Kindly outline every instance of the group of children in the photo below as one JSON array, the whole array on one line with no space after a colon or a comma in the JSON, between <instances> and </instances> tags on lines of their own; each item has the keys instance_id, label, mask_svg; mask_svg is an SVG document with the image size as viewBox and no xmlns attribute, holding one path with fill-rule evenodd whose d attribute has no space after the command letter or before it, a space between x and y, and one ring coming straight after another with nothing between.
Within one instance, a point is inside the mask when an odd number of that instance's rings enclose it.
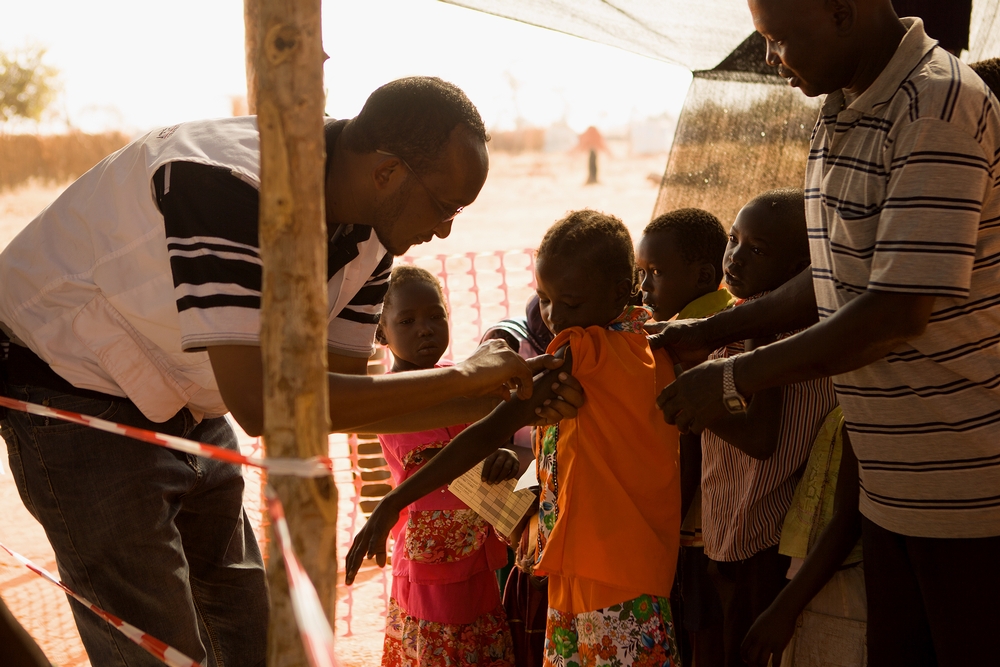
<instances>
[{"instance_id":1,"label":"group of children","mask_svg":"<svg viewBox=\"0 0 1000 667\"><path fill-rule=\"evenodd\" d=\"M668 353L650 347L648 335L658 321L709 316L775 289L809 265L802 190L778 190L762 194L743 207L728 233L711 213L684 208L661 216L647 226L635 252L627 227L616 217L589 210L575 211L553 225L541 241L536 256L537 314L554 337L545 351L565 356L564 367L538 376L531 399L504 402L482 421L412 434L379 436L396 486L372 514L370 525L394 526L393 581L382 665L515 665L594 666L601 665L792 665L812 650L804 617L825 586L848 586L863 611L839 609L850 595L830 596L819 632L864 645L863 581L850 572L859 561L856 462L845 437L831 381L824 379L758 392L743 411L714 423L701 435L681 435L663 420L655 398L678 372ZM393 372L434 368L448 347L448 309L437 279L417 267L394 268L378 332L393 354ZM514 436L531 432L539 507L520 537L519 568L502 601L494 572L507 562L507 549L491 527L448 491L446 484L487 457L483 480L495 482L520 474ZM574 419L535 427L535 408L551 397L552 374L571 373L583 387L587 399ZM547 579L545 638L512 639L507 617L521 621L514 634L537 631L528 620ZM752 340L715 351L713 358L728 357L772 341ZM365 552L347 562L350 581ZM521 340L538 340L525 328Z\"/></svg>"}]
</instances>

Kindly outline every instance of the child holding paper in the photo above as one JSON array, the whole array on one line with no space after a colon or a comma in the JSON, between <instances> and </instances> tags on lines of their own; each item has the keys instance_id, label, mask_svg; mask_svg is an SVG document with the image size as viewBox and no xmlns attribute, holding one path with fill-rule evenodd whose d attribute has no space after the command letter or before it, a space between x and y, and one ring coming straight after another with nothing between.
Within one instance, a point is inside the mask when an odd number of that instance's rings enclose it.
<instances>
[{"instance_id":1,"label":"child holding paper","mask_svg":"<svg viewBox=\"0 0 1000 667\"><path fill-rule=\"evenodd\" d=\"M513 665L512 643L494 571L507 563L506 548L489 525L444 486L404 508L395 535L392 591L388 610L382 665L386 667L434 667L445 664L461 665L471 662L483 667L508 667ZM392 373L434 368L449 345L448 313L439 282L427 270L402 264L393 270L377 334L393 353ZM468 426L464 424L414 433L378 436L395 484L411 476ZM519 459L508 449L498 449L484 464L484 481L496 482L516 477Z\"/></svg>"}]
</instances>

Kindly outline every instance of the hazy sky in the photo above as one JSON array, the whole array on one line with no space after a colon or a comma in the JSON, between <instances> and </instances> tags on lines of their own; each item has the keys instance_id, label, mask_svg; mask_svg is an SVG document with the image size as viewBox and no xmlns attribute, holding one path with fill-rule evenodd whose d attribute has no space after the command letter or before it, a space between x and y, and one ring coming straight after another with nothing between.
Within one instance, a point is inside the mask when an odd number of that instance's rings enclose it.
<instances>
[{"instance_id":1,"label":"hazy sky","mask_svg":"<svg viewBox=\"0 0 1000 667\"><path fill-rule=\"evenodd\" d=\"M337 118L355 115L372 89L392 79L413 74L438 75L461 86L478 106L488 126L496 130L513 127L518 116L537 126L565 119L578 132L592 124L606 128L624 125L631 119L678 112L691 77L684 69L608 47L430 0L324 0L323 45L330 57L325 69L329 113ZM96 131L122 126L132 133L189 119L231 115L231 97L245 94L242 0L175 0L165 3L142 0L0 0L0 50L35 44L48 48L47 62L61 71L62 92L57 110L79 128Z\"/></svg>"}]
</instances>

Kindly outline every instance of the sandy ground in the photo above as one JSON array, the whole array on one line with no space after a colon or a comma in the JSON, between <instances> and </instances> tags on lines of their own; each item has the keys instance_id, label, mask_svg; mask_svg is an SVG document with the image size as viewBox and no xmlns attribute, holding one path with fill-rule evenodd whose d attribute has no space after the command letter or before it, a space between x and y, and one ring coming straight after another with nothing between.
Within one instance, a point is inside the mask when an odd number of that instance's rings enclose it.
<instances>
[{"instance_id":1,"label":"sandy ground","mask_svg":"<svg viewBox=\"0 0 1000 667\"><path fill-rule=\"evenodd\" d=\"M601 155L598 185L585 185L587 156L583 154L497 154L492 157L491 174L478 200L458 217L451 237L412 248L409 255L432 265L436 260L433 256L534 248L549 225L571 209L590 207L620 216L637 239L649 219L656 199L659 179L666 163L666 155L628 157L623 147L612 142L612 155ZM66 599L61 592L0 551L0 595L54 663L63 667L82 667L90 664L79 640ZM343 667L375 665L380 660L385 606L392 577L371 565L363 569L354 588L341 587L338 597L337 649ZM0 463L0 541L54 572L55 560L42 530L21 504L4 456ZM0 249L65 187L33 184L11 192L0 192ZM341 502L338 554L342 558L358 520L351 502ZM259 477L248 475L247 508L259 536L261 523ZM352 497L350 464L342 455L338 460L338 488L344 501ZM462 336L456 331L457 354L476 342L482 322ZM510 292L511 311L518 311L529 277L521 270L517 294ZM458 315L464 295L459 294L469 285L455 282L451 294ZM526 255L514 253L510 257L526 268ZM346 445L333 443L333 454L346 452ZM481 285L490 279L479 266ZM450 271L454 261L445 262Z\"/></svg>"}]
</instances>

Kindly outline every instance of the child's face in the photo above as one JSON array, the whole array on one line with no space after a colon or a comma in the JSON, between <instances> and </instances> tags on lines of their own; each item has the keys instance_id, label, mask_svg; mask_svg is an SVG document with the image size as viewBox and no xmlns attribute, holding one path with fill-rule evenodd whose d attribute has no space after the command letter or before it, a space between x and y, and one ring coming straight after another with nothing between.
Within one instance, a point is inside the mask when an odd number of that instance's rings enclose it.
<instances>
[{"instance_id":1,"label":"child's face","mask_svg":"<svg viewBox=\"0 0 1000 667\"><path fill-rule=\"evenodd\" d=\"M730 292L737 297L746 298L778 287L804 267L805 262L794 254L782 233L783 225L771 219L772 215L765 204L746 205L736 217L729 234L729 240L723 260L723 271L726 284Z\"/></svg>"},{"instance_id":2,"label":"child's face","mask_svg":"<svg viewBox=\"0 0 1000 667\"><path fill-rule=\"evenodd\" d=\"M687 304L717 287L719 281L710 265L707 270L713 276L706 279L701 262L689 262L681 254L674 239L674 232L661 232L646 233L641 239L636 250L636 258L644 304L652 310L654 318L659 321L669 320L683 309Z\"/></svg>"},{"instance_id":3,"label":"child's face","mask_svg":"<svg viewBox=\"0 0 1000 667\"><path fill-rule=\"evenodd\" d=\"M549 330L556 334L570 327L604 326L614 320L622 311L630 291L627 280L615 286L599 271L595 271L590 262L571 261L558 255L539 260L536 264L536 289L539 299L539 308L542 318Z\"/></svg>"},{"instance_id":4,"label":"child's face","mask_svg":"<svg viewBox=\"0 0 1000 667\"><path fill-rule=\"evenodd\" d=\"M394 370L408 370L432 368L441 358L449 344L449 327L447 311L436 289L428 283L413 280L396 288L391 306L383 312L379 326L387 344L396 359Z\"/></svg>"}]
</instances>

